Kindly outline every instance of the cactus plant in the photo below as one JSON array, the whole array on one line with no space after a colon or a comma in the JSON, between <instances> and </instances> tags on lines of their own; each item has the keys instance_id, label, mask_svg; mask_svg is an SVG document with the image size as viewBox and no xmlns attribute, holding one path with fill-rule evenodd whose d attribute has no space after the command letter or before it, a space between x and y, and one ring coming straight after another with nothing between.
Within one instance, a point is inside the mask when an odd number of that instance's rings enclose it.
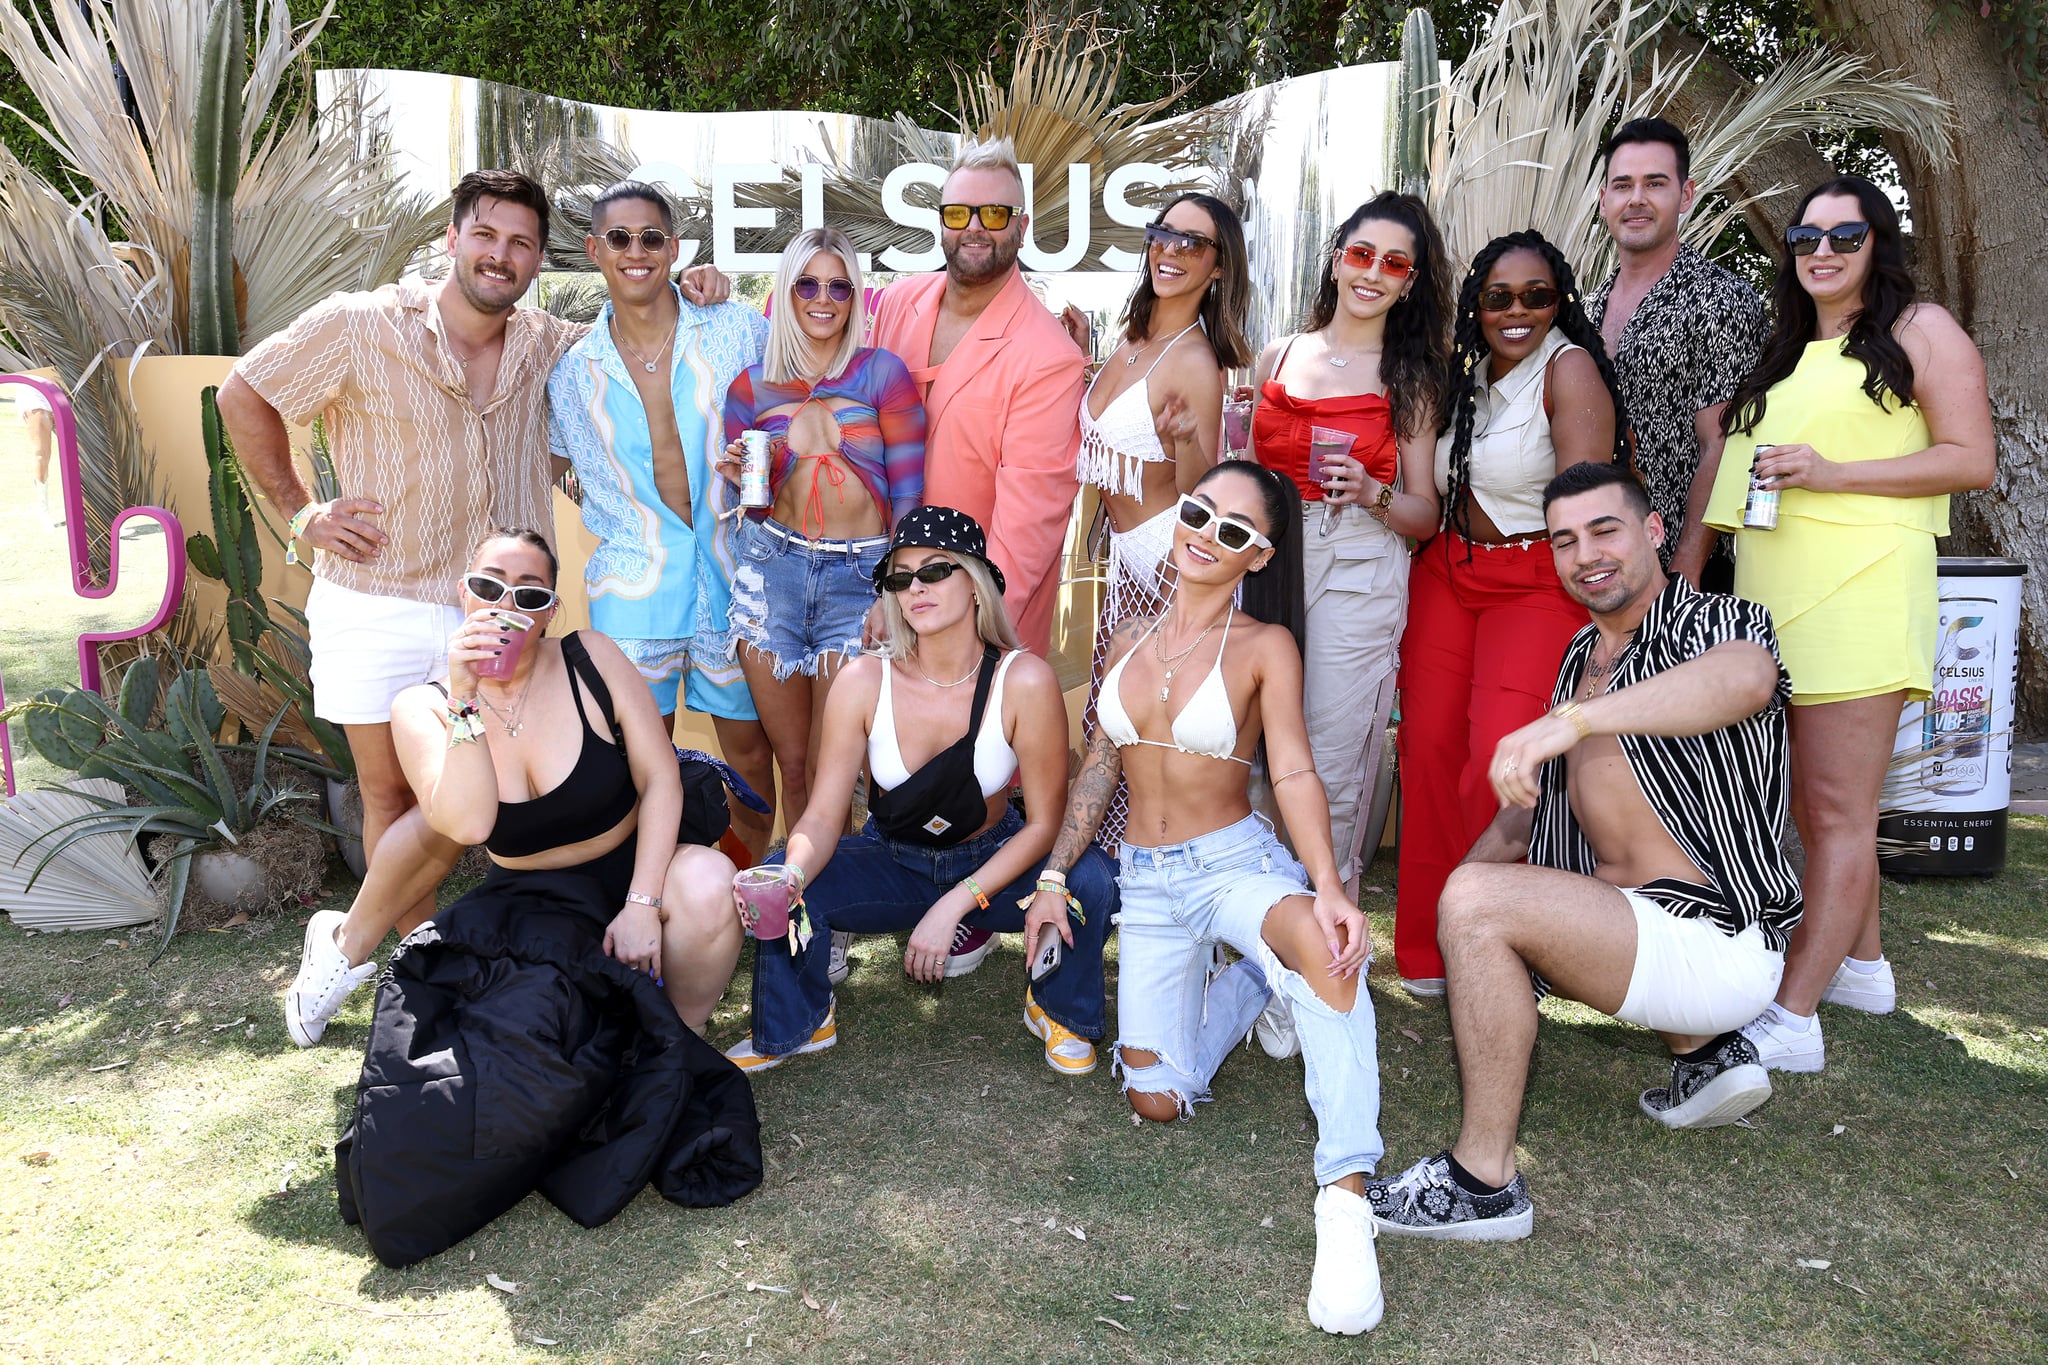
<instances>
[{"instance_id":1,"label":"cactus plant","mask_svg":"<svg viewBox=\"0 0 2048 1365\"><path fill-rule=\"evenodd\" d=\"M195 209L191 242L189 349L194 354L236 355L239 351L240 328L235 297L232 224L235 195L242 167L242 98L247 62L241 0L213 0L204 39L192 147Z\"/></svg>"},{"instance_id":2,"label":"cactus plant","mask_svg":"<svg viewBox=\"0 0 2048 1365\"><path fill-rule=\"evenodd\" d=\"M1429 179L1429 159L1441 78L1433 20L1429 9L1421 7L1410 10L1402 24L1400 62L1390 92L1384 160L1390 189L1419 196L1426 195Z\"/></svg>"},{"instance_id":3,"label":"cactus plant","mask_svg":"<svg viewBox=\"0 0 2048 1365\"><path fill-rule=\"evenodd\" d=\"M203 444L209 470L209 491L214 537L195 532L186 542L188 564L203 576L224 582L228 589L227 626L237 669L255 676L259 671L256 646L268 623L262 596L263 562L254 518L244 480L226 440L217 407L217 389L209 385L201 394Z\"/></svg>"}]
</instances>

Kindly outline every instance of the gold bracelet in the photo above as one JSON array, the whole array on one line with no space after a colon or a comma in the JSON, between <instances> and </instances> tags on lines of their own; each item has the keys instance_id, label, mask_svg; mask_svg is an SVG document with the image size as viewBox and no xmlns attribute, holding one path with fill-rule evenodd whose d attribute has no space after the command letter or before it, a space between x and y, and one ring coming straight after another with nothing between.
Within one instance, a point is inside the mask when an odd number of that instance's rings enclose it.
<instances>
[{"instance_id":1,"label":"gold bracelet","mask_svg":"<svg viewBox=\"0 0 2048 1365\"><path fill-rule=\"evenodd\" d=\"M1313 764L1294 769L1278 778L1273 780L1268 784L1270 788L1274 788L1295 776L1305 773L1314 773Z\"/></svg>"},{"instance_id":2,"label":"gold bracelet","mask_svg":"<svg viewBox=\"0 0 2048 1365\"><path fill-rule=\"evenodd\" d=\"M1581 702L1572 699L1550 712L1553 717L1567 721L1575 728L1581 741L1591 737L1593 733L1590 722L1583 716Z\"/></svg>"}]
</instances>

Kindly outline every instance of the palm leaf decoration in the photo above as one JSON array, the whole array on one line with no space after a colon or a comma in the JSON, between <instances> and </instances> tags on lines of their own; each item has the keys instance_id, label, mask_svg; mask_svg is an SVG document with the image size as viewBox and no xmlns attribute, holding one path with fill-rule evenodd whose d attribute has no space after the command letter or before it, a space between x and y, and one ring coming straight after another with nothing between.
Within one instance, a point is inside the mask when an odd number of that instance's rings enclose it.
<instances>
[{"instance_id":1,"label":"palm leaf decoration","mask_svg":"<svg viewBox=\"0 0 2048 1365\"><path fill-rule=\"evenodd\" d=\"M164 914L164 893L153 883L140 852L118 830L106 829L74 842L33 876L39 859L29 857L30 850L61 825L123 803L120 784L107 780L79 779L76 791L42 790L0 800L0 906L19 927L45 932L126 927L156 920Z\"/></svg>"},{"instance_id":2,"label":"palm leaf decoration","mask_svg":"<svg viewBox=\"0 0 2048 1365\"><path fill-rule=\"evenodd\" d=\"M1620 121L1662 113L1691 72L1697 56L1669 62L1656 48L1669 8L1660 0L1505 0L1490 29L1444 86L1431 158L1429 197L1454 261L1463 264L1497 235L1533 226L1558 246L1588 283L1605 277L1614 262L1611 240L1598 220L1598 152L1608 130ZM1703 250L1754 200L1801 187L1777 187L1746 200L1730 197L1735 170L1781 139L1856 126L1876 127L1906 136L1930 156L1946 156L1945 107L1936 96L1890 73L1876 72L1863 59L1822 47L1803 51L1688 131L1699 198L1680 228L1682 240Z\"/></svg>"}]
</instances>

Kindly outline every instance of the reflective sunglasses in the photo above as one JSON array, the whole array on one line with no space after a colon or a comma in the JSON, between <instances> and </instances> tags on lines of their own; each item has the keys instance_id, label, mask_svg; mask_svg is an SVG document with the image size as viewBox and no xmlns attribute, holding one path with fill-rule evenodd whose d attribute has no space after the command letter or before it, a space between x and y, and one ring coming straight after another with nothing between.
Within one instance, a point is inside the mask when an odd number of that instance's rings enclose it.
<instances>
[{"instance_id":1,"label":"reflective sunglasses","mask_svg":"<svg viewBox=\"0 0 2048 1365\"><path fill-rule=\"evenodd\" d=\"M1234 553L1243 553L1253 546L1264 549L1272 548L1273 542L1243 518L1223 513L1190 494L1183 494L1179 500L1178 513L1180 522L1192 531L1201 532L1215 524L1209 534L1217 545Z\"/></svg>"},{"instance_id":2,"label":"reflective sunglasses","mask_svg":"<svg viewBox=\"0 0 2048 1365\"><path fill-rule=\"evenodd\" d=\"M1839 254L1854 254L1862 249L1870 231L1870 224L1866 222L1842 223L1826 229L1804 224L1790 225L1785 232L1785 242L1790 253L1795 256L1806 256L1816 252L1823 237L1827 239L1833 252Z\"/></svg>"},{"instance_id":3,"label":"reflective sunglasses","mask_svg":"<svg viewBox=\"0 0 2048 1365\"><path fill-rule=\"evenodd\" d=\"M1371 269L1377 260L1383 274L1392 279L1406 279L1416 271L1416 263L1407 256L1395 253L1381 253L1360 242L1343 247L1336 255L1347 266L1362 271Z\"/></svg>"},{"instance_id":4,"label":"reflective sunglasses","mask_svg":"<svg viewBox=\"0 0 2048 1365\"><path fill-rule=\"evenodd\" d=\"M943 226L948 230L959 231L967 228L971 219L978 216L981 226L990 231L1001 231L1009 225L1013 216L1023 211L1021 207L999 204L970 205L954 203L940 205L940 215Z\"/></svg>"},{"instance_id":5,"label":"reflective sunglasses","mask_svg":"<svg viewBox=\"0 0 2048 1365\"><path fill-rule=\"evenodd\" d=\"M797 298L806 301L816 300L822 288L831 301L841 303L849 301L853 293L853 287L850 281L842 277L823 282L812 276L800 276L793 284L793 292Z\"/></svg>"},{"instance_id":6,"label":"reflective sunglasses","mask_svg":"<svg viewBox=\"0 0 2048 1365\"><path fill-rule=\"evenodd\" d=\"M615 227L602 234L602 240L614 253L624 253L637 241L647 252L660 252L671 239L671 235L663 230L650 227L642 229L636 234L625 229Z\"/></svg>"},{"instance_id":7,"label":"reflective sunglasses","mask_svg":"<svg viewBox=\"0 0 2048 1365\"><path fill-rule=\"evenodd\" d=\"M939 559L928 562L915 570L895 570L883 576L879 581L879 586L886 592L899 594L908 590L914 580L929 585L935 585L944 581L963 568L962 564L949 560Z\"/></svg>"},{"instance_id":8,"label":"reflective sunglasses","mask_svg":"<svg viewBox=\"0 0 2048 1365\"><path fill-rule=\"evenodd\" d=\"M558 600L558 593L553 589L537 585L509 585L491 575L480 572L471 572L462 579L463 588L477 599L488 604L496 604L509 596L512 607L524 612L538 612L552 607Z\"/></svg>"},{"instance_id":9,"label":"reflective sunglasses","mask_svg":"<svg viewBox=\"0 0 2048 1365\"><path fill-rule=\"evenodd\" d=\"M1157 248L1167 255L1186 257L1195 256L1206 250L1218 248L1218 242L1201 234L1178 229L1162 224L1151 224L1144 229L1144 240L1147 250Z\"/></svg>"},{"instance_id":10,"label":"reflective sunglasses","mask_svg":"<svg viewBox=\"0 0 2048 1365\"><path fill-rule=\"evenodd\" d=\"M1477 309L1486 312L1504 312L1518 301L1529 310L1543 310L1554 306L1559 302L1560 293L1554 286L1539 283L1517 290L1505 284L1492 285L1481 291L1476 300Z\"/></svg>"}]
</instances>

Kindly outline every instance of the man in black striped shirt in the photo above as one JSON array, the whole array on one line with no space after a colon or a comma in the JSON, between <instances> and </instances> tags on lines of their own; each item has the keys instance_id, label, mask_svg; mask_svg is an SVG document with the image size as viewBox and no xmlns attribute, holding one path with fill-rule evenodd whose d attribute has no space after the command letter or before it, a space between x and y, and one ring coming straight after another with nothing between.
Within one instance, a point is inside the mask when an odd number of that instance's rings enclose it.
<instances>
[{"instance_id":1,"label":"man in black striped shirt","mask_svg":"<svg viewBox=\"0 0 2048 1365\"><path fill-rule=\"evenodd\" d=\"M1660 1033L1674 1054L1669 1084L1642 1093L1641 1109L1670 1128L1729 1124L1770 1097L1770 1083L1752 1044L1737 1031L1776 994L1787 936L1802 910L1798 881L1781 852L1787 785L1786 709L1791 693L1767 610L1742 598L1700 593L1658 567L1663 526L1634 475L1608 465L1580 464L1557 476L1545 491L1546 519L1559 578L1594 618L1566 652L1549 714L1503 739L1488 770L1503 810L1447 884L1439 911L1463 1095L1463 1122L1456 1147L1366 1189L1381 1231L1471 1241L1526 1237L1533 1221L1525 1183L1514 1167L1515 1138L1538 1015L1527 981Z\"/></svg>"}]
</instances>

